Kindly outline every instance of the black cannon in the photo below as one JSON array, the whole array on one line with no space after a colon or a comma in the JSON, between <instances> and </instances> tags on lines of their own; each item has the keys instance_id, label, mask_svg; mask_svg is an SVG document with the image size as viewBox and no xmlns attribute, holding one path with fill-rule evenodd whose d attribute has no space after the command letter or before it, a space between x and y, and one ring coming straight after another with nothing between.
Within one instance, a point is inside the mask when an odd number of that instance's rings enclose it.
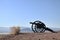
<instances>
[{"instance_id":1,"label":"black cannon","mask_svg":"<svg viewBox=\"0 0 60 40\"><path fill-rule=\"evenodd\" d=\"M29 23L33 25L31 27L33 32L41 32L42 33L46 31L44 30L52 31L50 32L57 33L51 29L47 27L46 26L44 23L38 20L38 21L31 22Z\"/></svg>"}]
</instances>

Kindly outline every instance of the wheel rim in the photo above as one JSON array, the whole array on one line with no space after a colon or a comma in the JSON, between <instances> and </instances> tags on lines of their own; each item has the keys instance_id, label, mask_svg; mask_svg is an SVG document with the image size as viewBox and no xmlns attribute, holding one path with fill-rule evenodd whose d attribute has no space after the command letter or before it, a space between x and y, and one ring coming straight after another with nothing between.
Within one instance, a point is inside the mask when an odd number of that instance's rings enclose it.
<instances>
[{"instance_id":1,"label":"wheel rim","mask_svg":"<svg viewBox=\"0 0 60 40\"><path fill-rule=\"evenodd\" d=\"M35 32L36 32L36 28L35 25L32 24L31 28L32 26L32 31Z\"/></svg>"},{"instance_id":2,"label":"wheel rim","mask_svg":"<svg viewBox=\"0 0 60 40\"><path fill-rule=\"evenodd\" d=\"M40 32L41 33L45 32L45 29L41 28L36 28L36 32Z\"/></svg>"},{"instance_id":3,"label":"wheel rim","mask_svg":"<svg viewBox=\"0 0 60 40\"><path fill-rule=\"evenodd\" d=\"M32 28L33 32L45 32L45 29L43 28L36 28L38 27L34 24L32 24ZM37 23L44 24L44 27L46 27L45 24L43 22L39 21L35 21L35 23Z\"/></svg>"}]
</instances>

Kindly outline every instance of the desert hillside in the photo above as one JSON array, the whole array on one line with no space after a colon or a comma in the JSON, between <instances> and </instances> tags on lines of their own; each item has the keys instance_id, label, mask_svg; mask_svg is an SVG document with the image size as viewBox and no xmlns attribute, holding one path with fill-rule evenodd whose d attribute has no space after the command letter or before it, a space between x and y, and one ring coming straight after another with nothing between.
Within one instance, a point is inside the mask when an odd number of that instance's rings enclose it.
<instances>
[{"instance_id":1,"label":"desert hillside","mask_svg":"<svg viewBox=\"0 0 60 40\"><path fill-rule=\"evenodd\" d=\"M0 40L60 40L60 32L58 33L21 33L18 35L0 35Z\"/></svg>"}]
</instances>

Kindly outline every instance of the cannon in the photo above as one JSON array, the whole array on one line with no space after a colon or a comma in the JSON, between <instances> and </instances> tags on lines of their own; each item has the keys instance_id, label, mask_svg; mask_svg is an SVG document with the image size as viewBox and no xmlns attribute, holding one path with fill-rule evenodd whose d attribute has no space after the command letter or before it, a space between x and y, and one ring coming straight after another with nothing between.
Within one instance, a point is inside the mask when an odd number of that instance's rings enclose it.
<instances>
[{"instance_id":1,"label":"cannon","mask_svg":"<svg viewBox=\"0 0 60 40\"><path fill-rule=\"evenodd\" d=\"M37 21L31 22L29 23L32 24L31 27L33 32L42 33L46 31L46 30L50 31L54 33L57 33L51 29L47 27L46 26L44 23L38 20Z\"/></svg>"}]
</instances>

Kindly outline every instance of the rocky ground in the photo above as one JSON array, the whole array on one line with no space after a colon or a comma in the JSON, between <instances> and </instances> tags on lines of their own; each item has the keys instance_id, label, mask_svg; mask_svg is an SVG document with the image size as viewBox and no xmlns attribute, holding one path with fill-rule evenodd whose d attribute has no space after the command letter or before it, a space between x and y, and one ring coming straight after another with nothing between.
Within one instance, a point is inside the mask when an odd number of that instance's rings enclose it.
<instances>
[{"instance_id":1,"label":"rocky ground","mask_svg":"<svg viewBox=\"0 0 60 40\"><path fill-rule=\"evenodd\" d=\"M17 35L0 35L0 40L60 40L60 32L56 33L21 33Z\"/></svg>"}]
</instances>

